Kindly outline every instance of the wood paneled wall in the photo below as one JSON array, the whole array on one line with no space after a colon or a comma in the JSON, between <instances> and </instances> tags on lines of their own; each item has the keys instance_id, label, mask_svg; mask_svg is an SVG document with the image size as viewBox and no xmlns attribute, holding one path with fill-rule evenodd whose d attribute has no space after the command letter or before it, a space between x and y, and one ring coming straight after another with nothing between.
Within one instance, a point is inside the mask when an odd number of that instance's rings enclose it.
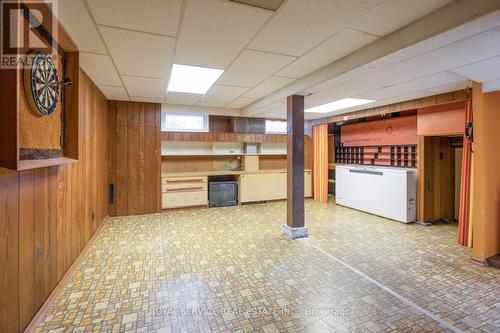
<instances>
[{"instance_id":1,"label":"wood paneled wall","mask_svg":"<svg viewBox=\"0 0 500 333\"><path fill-rule=\"evenodd\" d=\"M430 222L443 219L448 220L454 219L455 214L455 158L450 137L436 137L420 136L418 146L418 176L419 180L418 185L418 220L425 222Z\"/></svg>"},{"instance_id":2,"label":"wood paneled wall","mask_svg":"<svg viewBox=\"0 0 500 333\"><path fill-rule=\"evenodd\" d=\"M463 135L464 131L466 115L465 101L453 103L423 108L417 110L417 135L435 136L458 135Z\"/></svg>"},{"instance_id":3,"label":"wood paneled wall","mask_svg":"<svg viewBox=\"0 0 500 333\"><path fill-rule=\"evenodd\" d=\"M114 185L114 204L110 204L110 215L117 216L155 213L161 210L161 149L160 133L161 105L149 103L109 101L109 140L110 144L109 151L109 182Z\"/></svg>"},{"instance_id":4,"label":"wood paneled wall","mask_svg":"<svg viewBox=\"0 0 500 333\"><path fill-rule=\"evenodd\" d=\"M80 109L79 115L80 151L79 162L64 165L17 172L0 168L0 332L16 332L24 330L47 298L108 214L107 195L107 101L102 94L84 73L80 71L79 81Z\"/></svg>"},{"instance_id":5,"label":"wood paneled wall","mask_svg":"<svg viewBox=\"0 0 500 333\"><path fill-rule=\"evenodd\" d=\"M417 116L405 116L407 117L388 118L388 119L343 125L341 128L341 142L343 146L371 146L394 145L411 145L417 143Z\"/></svg>"}]
</instances>

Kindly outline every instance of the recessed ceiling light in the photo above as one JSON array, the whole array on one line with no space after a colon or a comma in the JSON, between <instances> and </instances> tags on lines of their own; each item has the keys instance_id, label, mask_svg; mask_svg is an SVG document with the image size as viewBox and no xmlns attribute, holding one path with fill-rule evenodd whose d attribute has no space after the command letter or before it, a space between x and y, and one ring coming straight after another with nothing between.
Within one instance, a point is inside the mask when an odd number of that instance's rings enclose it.
<instances>
[{"instance_id":1,"label":"recessed ceiling light","mask_svg":"<svg viewBox=\"0 0 500 333\"><path fill-rule=\"evenodd\" d=\"M347 98L339 100L307 109L306 108L305 112L318 113L327 113L343 109L361 105L370 103L375 102L375 100L371 100L351 98Z\"/></svg>"},{"instance_id":2,"label":"recessed ceiling light","mask_svg":"<svg viewBox=\"0 0 500 333\"><path fill-rule=\"evenodd\" d=\"M171 76L167 91L200 94L205 94L222 74L224 70L209 68L193 66L174 64L172 70Z\"/></svg>"}]
</instances>

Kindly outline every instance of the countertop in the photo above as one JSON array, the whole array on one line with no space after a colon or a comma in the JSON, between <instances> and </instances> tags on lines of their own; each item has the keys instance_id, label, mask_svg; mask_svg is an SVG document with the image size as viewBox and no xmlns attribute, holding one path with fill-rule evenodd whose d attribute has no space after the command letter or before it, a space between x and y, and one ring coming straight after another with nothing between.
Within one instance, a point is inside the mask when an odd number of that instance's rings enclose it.
<instances>
[{"instance_id":1,"label":"countertop","mask_svg":"<svg viewBox=\"0 0 500 333\"><path fill-rule=\"evenodd\" d=\"M216 176L235 175L252 174L275 173L286 173L288 169L263 169L256 171L223 171L225 170L219 171L204 171L182 172L174 172L162 173L162 177L180 177L203 176ZM306 173L312 171L311 169L305 169Z\"/></svg>"}]
</instances>

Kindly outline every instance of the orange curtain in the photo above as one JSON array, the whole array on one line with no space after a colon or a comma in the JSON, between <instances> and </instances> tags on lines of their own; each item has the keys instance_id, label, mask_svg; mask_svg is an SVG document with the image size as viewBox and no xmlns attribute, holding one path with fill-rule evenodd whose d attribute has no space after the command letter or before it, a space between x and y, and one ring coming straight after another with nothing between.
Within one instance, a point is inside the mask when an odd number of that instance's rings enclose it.
<instances>
[{"instance_id":1,"label":"orange curtain","mask_svg":"<svg viewBox=\"0 0 500 333\"><path fill-rule=\"evenodd\" d=\"M460 207L459 213L458 234L458 243L464 246L468 246L469 221L470 211L470 192L471 172L472 142L464 136L463 143L462 170L461 173ZM465 124L473 122L472 101L468 100L466 103L466 111Z\"/></svg>"},{"instance_id":2,"label":"orange curtain","mask_svg":"<svg viewBox=\"0 0 500 333\"><path fill-rule=\"evenodd\" d=\"M328 124L313 126L313 196L314 200L326 203L328 200Z\"/></svg>"}]
</instances>

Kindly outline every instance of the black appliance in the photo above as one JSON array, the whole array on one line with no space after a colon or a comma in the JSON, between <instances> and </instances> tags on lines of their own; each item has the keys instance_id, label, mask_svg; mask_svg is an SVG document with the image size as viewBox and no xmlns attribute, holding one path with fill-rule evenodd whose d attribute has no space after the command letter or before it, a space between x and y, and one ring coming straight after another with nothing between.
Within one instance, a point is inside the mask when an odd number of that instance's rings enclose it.
<instances>
[{"instance_id":1,"label":"black appliance","mask_svg":"<svg viewBox=\"0 0 500 333\"><path fill-rule=\"evenodd\" d=\"M215 207L230 206L237 205L238 191L238 186L236 181L209 181L209 207Z\"/></svg>"}]
</instances>

